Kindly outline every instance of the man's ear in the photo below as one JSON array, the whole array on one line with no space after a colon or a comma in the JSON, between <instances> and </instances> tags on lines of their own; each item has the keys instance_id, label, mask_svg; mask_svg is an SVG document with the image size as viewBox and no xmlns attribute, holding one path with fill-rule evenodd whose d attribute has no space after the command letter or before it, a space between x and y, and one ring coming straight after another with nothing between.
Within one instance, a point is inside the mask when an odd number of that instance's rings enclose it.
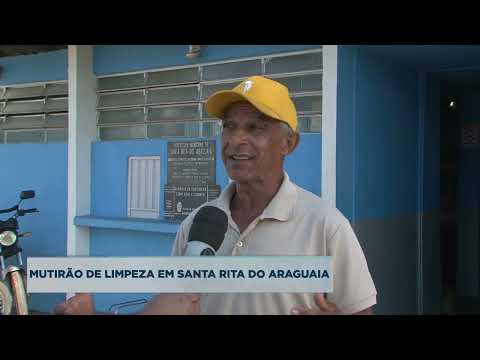
<instances>
[{"instance_id":1,"label":"man's ear","mask_svg":"<svg viewBox=\"0 0 480 360\"><path fill-rule=\"evenodd\" d=\"M297 147L299 145L300 141L300 134L297 132L295 132L292 136L287 139L288 152L285 154L287 155L291 154Z\"/></svg>"}]
</instances>

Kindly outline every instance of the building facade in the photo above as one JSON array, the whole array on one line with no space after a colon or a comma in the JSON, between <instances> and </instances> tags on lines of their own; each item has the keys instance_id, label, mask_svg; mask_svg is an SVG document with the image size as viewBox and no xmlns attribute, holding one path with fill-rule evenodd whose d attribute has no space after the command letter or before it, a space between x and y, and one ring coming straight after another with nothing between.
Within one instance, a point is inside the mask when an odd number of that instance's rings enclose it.
<instances>
[{"instance_id":1,"label":"building facade","mask_svg":"<svg viewBox=\"0 0 480 360\"><path fill-rule=\"evenodd\" d=\"M15 203L21 190L32 189L38 194L31 202L41 212L21 219L21 228L34 234L22 243L26 256L137 256L168 255L179 223L167 221L165 189L168 185L168 151L170 142L212 140L216 151L215 182L223 190L229 180L221 161L219 139L221 129L218 120L209 117L204 110L204 102L214 91L230 88L247 76L262 74L288 85L298 111L301 136L300 147L286 160L286 169L293 181L335 205L351 221L366 255L378 292L377 314L420 314L441 312L445 294L444 275L447 270L441 236L442 214L442 150L441 126L443 93L455 98L461 131L469 139L460 141L456 211L459 234L454 246L457 295L478 298L480 283L479 247L478 136L475 70L480 64L480 48L472 46L212 45L201 46L198 57L188 57L189 45L135 45L81 46L71 45L68 49L39 54L1 58L0 97L0 155L5 176L0 179L0 208L6 208ZM95 294L95 302L99 310L107 310L111 304L141 297L148 298L152 294ZM66 294L31 294L32 307L42 311L52 311L54 304L64 300Z\"/></svg>"}]
</instances>

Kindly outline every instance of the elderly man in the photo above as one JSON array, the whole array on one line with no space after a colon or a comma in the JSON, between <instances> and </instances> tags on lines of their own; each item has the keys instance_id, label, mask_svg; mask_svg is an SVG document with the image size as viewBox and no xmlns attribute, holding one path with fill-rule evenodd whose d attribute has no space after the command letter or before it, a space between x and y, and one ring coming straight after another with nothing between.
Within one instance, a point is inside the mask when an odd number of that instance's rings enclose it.
<instances>
[{"instance_id":1,"label":"elderly man","mask_svg":"<svg viewBox=\"0 0 480 360\"><path fill-rule=\"evenodd\" d=\"M376 290L360 245L347 219L336 209L331 207L317 196L295 185L284 170L284 159L295 150L299 142L299 136L296 110L286 87L275 81L259 76L254 76L247 79L230 91L221 91L214 94L207 101L206 108L210 114L221 119L223 123L222 142L222 159L232 181L218 198L206 204L222 209L228 215L228 229L218 254L223 256L314 255L333 257L334 289L331 294L255 293L187 295L159 295L145 308L145 313L152 314L178 313L199 314L369 314L376 303ZM179 228L171 255L184 255L188 234L197 209L184 220ZM72 313L89 313L94 309L85 310L78 298L64 305L61 310Z\"/></svg>"}]
</instances>

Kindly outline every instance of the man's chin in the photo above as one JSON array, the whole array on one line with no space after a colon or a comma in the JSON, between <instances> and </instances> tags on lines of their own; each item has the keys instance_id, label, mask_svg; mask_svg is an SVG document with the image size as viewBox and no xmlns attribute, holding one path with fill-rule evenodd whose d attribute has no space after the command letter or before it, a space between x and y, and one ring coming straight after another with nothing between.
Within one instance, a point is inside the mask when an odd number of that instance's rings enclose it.
<instances>
[{"instance_id":1,"label":"man's chin","mask_svg":"<svg viewBox=\"0 0 480 360\"><path fill-rule=\"evenodd\" d=\"M248 174L236 172L230 172L229 175L230 178L234 181L238 183L246 183L254 181L256 177L254 174Z\"/></svg>"}]
</instances>

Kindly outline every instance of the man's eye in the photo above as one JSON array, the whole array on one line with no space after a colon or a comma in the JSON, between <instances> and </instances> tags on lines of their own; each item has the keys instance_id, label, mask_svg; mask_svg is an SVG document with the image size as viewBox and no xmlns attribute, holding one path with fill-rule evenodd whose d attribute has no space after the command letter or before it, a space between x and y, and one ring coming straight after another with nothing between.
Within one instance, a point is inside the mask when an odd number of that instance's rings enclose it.
<instances>
[{"instance_id":1,"label":"man's eye","mask_svg":"<svg viewBox=\"0 0 480 360\"><path fill-rule=\"evenodd\" d=\"M252 130L263 130L267 128L267 125L263 123L258 123L260 124L256 124L251 127Z\"/></svg>"}]
</instances>

